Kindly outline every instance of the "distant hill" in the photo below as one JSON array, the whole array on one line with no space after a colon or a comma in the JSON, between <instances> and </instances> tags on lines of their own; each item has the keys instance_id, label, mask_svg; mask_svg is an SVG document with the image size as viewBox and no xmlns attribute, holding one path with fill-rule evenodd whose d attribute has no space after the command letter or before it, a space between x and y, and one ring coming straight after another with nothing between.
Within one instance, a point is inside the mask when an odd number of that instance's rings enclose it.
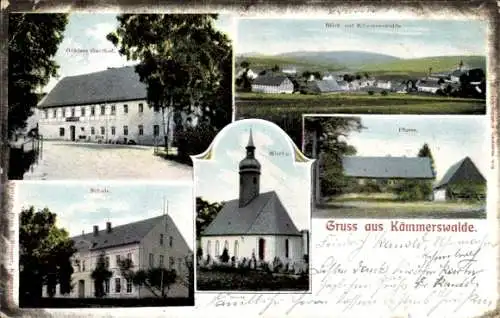
<instances>
[{"instance_id":1,"label":"distant hill","mask_svg":"<svg viewBox=\"0 0 500 318\"><path fill-rule=\"evenodd\" d=\"M305 62L316 63L341 65L347 68L357 68L363 65L369 64L393 62L399 60L400 58L384 54L359 51L299 51L297 52L289 52L276 55L280 57L297 59Z\"/></svg>"},{"instance_id":2,"label":"distant hill","mask_svg":"<svg viewBox=\"0 0 500 318\"><path fill-rule=\"evenodd\" d=\"M436 56L434 57L430 57L411 59L401 59L385 63L377 63L367 64L359 68L363 71L375 73L379 72L414 73L427 73L432 66L432 72L445 72L453 70L457 68L460 61L472 68L481 68L486 71L486 56Z\"/></svg>"},{"instance_id":3,"label":"distant hill","mask_svg":"<svg viewBox=\"0 0 500 318\"><path fill-rule=\"evenodd\" d=\"M239 69L241 61L246 61L250 63L250 66L253 70L258 71L265 69L270 69L277 65L281 68L294 67L297 69L297 72L301 72L306 70L311 71L334 71L344 69L346 68L343 65L334 63L323 63L311 61L304 60L299 58L295 58L279 56L268 56L252 54L253 55L241 55L236 57L236 68Z\"/></svg>"}]
</instances>

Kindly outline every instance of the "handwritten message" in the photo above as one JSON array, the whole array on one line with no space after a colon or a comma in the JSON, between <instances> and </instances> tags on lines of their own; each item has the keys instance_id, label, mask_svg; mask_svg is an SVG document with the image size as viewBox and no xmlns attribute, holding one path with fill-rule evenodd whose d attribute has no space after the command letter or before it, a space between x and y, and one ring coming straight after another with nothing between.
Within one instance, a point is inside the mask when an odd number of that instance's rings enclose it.
<instances>
[{"instance_id":1,"label":"handwritten message","mask_svg":"<svg viewBox=\"0 0 500 318\"><path fill-rule=\"evenodd\" d=\"M372 317L473 317L493 308L496 301L496 241L488 230L486 221L473 221L463 222L449 221L429 222L425 227L431 231L417 230L403 232L391 229L395 221L380 222L379 230L367 231L366 222L353 222L348 226L333 228L331 220L313 220L311 262L312 290L306 293L248 294L225 293L199 295L196 300L198 305L234 312L236 308L242 307L264 316L304 316L312 310L331 314L336 317L364 317L368 311ZM412 222L401 222L408 225Z\"/></svg>"}]
</instances>

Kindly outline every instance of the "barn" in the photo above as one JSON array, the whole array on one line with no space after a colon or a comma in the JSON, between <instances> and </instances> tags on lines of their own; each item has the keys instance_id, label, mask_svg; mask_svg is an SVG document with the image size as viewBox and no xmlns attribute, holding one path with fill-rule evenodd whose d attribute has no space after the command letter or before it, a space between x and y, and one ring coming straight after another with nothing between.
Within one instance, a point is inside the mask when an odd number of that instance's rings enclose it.
<instances>
[{"instance_id":1,"label":"barn","mask_svg":"<svg viewBox=\"0 0 500 318\"><path fill-rule=\"evenodd\" d=\"M287 75L283 74L266 74L255 78L252 84L252 92L263 93L286 93L290 94L294 92L294 87L293 82L289 79Z\"/></svg>"}]
</instances>

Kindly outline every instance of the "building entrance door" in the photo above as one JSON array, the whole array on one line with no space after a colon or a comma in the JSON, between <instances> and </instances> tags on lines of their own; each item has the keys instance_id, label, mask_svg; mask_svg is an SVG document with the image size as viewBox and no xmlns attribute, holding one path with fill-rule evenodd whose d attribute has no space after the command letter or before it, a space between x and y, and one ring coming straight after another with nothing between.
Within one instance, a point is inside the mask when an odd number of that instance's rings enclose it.
<instances>
[{"instance_id":1,"label":"building entrance door","mask_svg":"<svg viewBox=\"0 0 500 318\"><path fill-rule=\"evenodd\" d=\"M83 280L79 280L78 287L78 297L80 298L84 298L85 296L85 281Z\"/></svg>"},{"instance_id":2,"label":"building entrance door","mask_svg":"<svg viewBox=\"0 0 500 318\"><path fill-rule=\"evenodd\" d=\"M70 126L70 135L71 141L75 141L76 139L76 131L75 126Z\"/></svg>"}]
</instances>

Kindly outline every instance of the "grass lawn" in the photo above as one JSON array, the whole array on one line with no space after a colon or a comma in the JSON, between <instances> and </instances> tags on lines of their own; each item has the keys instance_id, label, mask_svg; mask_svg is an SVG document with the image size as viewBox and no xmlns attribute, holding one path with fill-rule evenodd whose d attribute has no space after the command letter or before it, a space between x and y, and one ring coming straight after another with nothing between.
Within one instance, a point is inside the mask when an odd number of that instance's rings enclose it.
<instances>
[{"instance_id":1,"label":"grass lawn","mask_svg":"<svg viewBox=\"0 0 500 318\"><path fill-rule=\"evenodd\" d=\"M309 278L301 277L297 278L290 276L277 276L270 273L251 270L240 273L236 272L225 272L213 269L203 269L199 268L196 273L197 281L197 289L205 291L211 290L224 291L305 291L309 290Z\"/></svg>"},{"instance_id":2,"label":"grass lawn","mask_svg":"<svg viewBox=\"0 0 500 318\"><path fill-rule=\"evenodd\" d=\"M305 114L320 113L341 113L354 114L358 113L379 114L486 114L486 101L479 99L468 99L434 96L426 96L402 94L391 94L384 96L379 94L370 96L366 93L358 93L354 94L344 93L324 95L277 94L239 93L236 98L237 118L260 117L268 115L291 113Z\"/></svg>"},{"instance_id":3,"label":"grass lawn","mask_svg":"<svg viewBox=\"0 0 500 318\"><path fill-rule=\"evenodd\" d=\"M349 218L417 218L486 218L484 203L446 202L427 201L411 202L402 202L383 199L375 199L367 200L344 199L336 201L335 200L322 204L317 205L313 212L313 217L320 218L344 217Z\"/></svg>"}]
</instances>

